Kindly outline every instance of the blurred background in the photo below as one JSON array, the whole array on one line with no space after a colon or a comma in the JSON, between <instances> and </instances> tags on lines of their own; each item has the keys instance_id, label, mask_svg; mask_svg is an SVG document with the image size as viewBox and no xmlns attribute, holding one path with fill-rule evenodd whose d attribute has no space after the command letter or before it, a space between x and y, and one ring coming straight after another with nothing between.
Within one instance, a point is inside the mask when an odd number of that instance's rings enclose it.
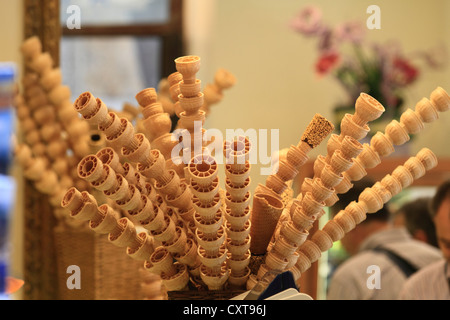
<instances>
[{"instance_id":1,"label":"blurred background","mask_svg":"<svg viewBox=\"0 0 450 320\"><path fill-rule=\"evenodd\" d=\"M63 71L64 83L70 86L74 99L84 91L90 91L105 101L110 108L120 110L125 102L137 105L133 95L147 87L157 87L160 80L174 71L173 59L180 55L199 55L202 60L201 68L197 76L204 84L212 82L217 69L224 68L236 77L237 83L224 93L223 99L213 107L204 127L218 129L225 135L226 129L276 129L279 134L279 150L298 143L303 132L316 112L337 123L353 99L353 92L344 86L342 78L335 76L343 62L349 62L350 66L360 62L352 45L356 43L367 59L392 56L400 59L388 63L382 68L396 68L395 80L397 84L394 97L390 96L390 110L412 108L423 97L427 97L438 86L450 91L450 69L447 62L450 45L450 2L445 0L415 0L377 1L345 0L336 1L268 0L135 0L131 1L107 0L60 0L57 15L60 27L59 62ZM23 71L23 61L19 49L32 17L26 9L32 1L18 0L0 0L0 60L16 63L18 77ZM23 267L23 231L22 210L24 202L20 169L12 163L9 174L16 179L16 199L11 221L11 240L13 247L11 269L13 274L20 279ZM439 120L428 126L409 143L406 153L414 154L423 147L428 147L440 158L450 157L447 139L450 135L450 116L444 113ZM253 189L267 177L260 174L260 169L268 164L254 164L251 174ZM310 158L326 153L326 143L311 151ZM81 28L70 29L76 21L76 8L80 8ZM373 21L378 22L379 29L370 29L366 23ZM377 16L375 11L366 12L374 4L380 9ZM364 75L357 73L364 89ZM386 94L388 88L378 90ZM419 193L433 193L428 189ZM53 1L42 2L51 6Z\"/></svg>"}]
</instances>

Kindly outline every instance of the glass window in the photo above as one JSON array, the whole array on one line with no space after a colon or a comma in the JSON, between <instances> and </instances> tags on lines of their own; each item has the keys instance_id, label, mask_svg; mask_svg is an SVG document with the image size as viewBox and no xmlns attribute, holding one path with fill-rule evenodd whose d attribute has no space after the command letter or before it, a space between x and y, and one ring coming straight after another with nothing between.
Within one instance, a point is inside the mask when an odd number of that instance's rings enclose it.
<instances>
[{"instance_id":1,"label":"glass window","mask_svg":"<svg viewBox=\"0 0 450 320\"><path fill-rule=\"evenodd\" d=\"M75 5L79 7L80 11L81 26L97 26L147 24L162 24L167 23L170 19L170 0L61 0L60 5L60 9L61 21L63 25L72 12L67 10L71 5Z\"/></svg>"},{"instance_id":2,"label":"glass window","mask_svg":"<svg viewBox=\"0 0 450 320\"><path fill-rule=\"evenodd\" d=\"M61 58L60 65L63 76L63 83L71 88L73 100L86 91L90 91L93 95L102 99L110 109L121 110L125 102L136 105L135 95L144 88L152 87L156 88L161 78L160 62L161 48L161 41L159 37L153 36L117 36L113 37L107 36L92 36L88 37L78 36L61 38Z\"/></svg>"}]
</instances>

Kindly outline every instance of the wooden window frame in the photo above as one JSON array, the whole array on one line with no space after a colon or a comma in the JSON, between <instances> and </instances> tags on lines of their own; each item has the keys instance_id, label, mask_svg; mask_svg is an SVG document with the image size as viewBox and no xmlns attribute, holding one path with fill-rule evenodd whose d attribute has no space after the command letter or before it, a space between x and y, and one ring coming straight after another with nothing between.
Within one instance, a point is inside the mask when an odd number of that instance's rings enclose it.
<instances>
[{"instance_id":1,"label":"wooden window frame","mask_svg":"<svg viewBox=\"0 0 450 320\"><path fill-rule=\"evenodd\" d=\"M24 4L25 30L25 39L34 35L39 36L43 44L43 50L49 52L55 61L55 65L59 65L60 55L60 40L62 36L68 37L73 36L121 36L125 35L134 36L157 36L161 37L162 45L161 64L161 79L176 71L174 61L178 57L184 55L185 47L184 49L182 28L183 24L183 7L182 0L171 0L170 5L170 18L167 23L157 24L117 25L95 26L84 26L80 29L70 29L61 26L60 17L60 0L25 0Z\"/></svg>"}]
</instances>

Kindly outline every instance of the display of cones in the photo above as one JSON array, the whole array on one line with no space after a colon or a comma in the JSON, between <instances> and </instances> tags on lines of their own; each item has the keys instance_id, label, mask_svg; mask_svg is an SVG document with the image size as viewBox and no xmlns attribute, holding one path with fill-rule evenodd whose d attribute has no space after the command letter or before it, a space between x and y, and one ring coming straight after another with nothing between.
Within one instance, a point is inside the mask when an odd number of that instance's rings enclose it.
<instances>
[{"instance_id":1,"label":"display of cones","mask_svg":"<svg viewBox=\"0 0 450 320\"><path fill-rule=\"evenodd\" d=\"M381 159L393 153L395 146L403 145L409 141L411 134L416 134L422 131L427 123L431 123L439 118L439 113L447 112L450 108L450 97L446 91L441 87L437 87L430 95L430 99L423 98L415 105L415 110L407 109L400 117L400 121L393 120L385 127L385 133L378 132L371 138L370 143L363 144L363 148L360 154L353 159L353 165L343 174L346 182L351 181L358 181L368 174L365 169L373 168L381 163ZM336 193L345 193L348 189L342 181L335 189Z\"/></svg>"},{"instance_id":2,"label":"display of cones","mask_svg":"<svg viewBox=\"0 0 450 320\"><path fill-rule=\"evenodd\" d=\"M232 73L224 68L221 68L216 71L213 82L206 85L204 89L204 103L200 110L204 110L207 117L211 111L211 107L215 104L219 103L223 98L223 91L228 89L235 85L236 79Z\"/></svg>"},{"instance_id":3,"label":"display of cones","mask_svg":"<svg viewBox=\"0 0 450 320\"><path fill-rule=\"evenodd\" d=\"M226 236L224 225L224 219L218 185L218 167L214 158L207 154L201 154L192 158L188 166L188 172L193 196L192 200L195 210L196 237L198 245L198 253L201 263L200 272L201 278L210 290L221 290L228 278L229 274L226 262L227 257Z\"/></svg>"},{"instance_id":4,"label":"display of cones","mask_svg":"<svg viewBox=\"0 0 450 320\"><path fill-rule=\"evenodd\" d=\"M16 144L13 151L13 155L23 170L24 177L32 181L37 190L43 194L48 195L50 204L53 208L55 217L62 222L68 220L66 212L60 206L60 202L64 195L65 186L64 182L55 170L50 167L47 157L37 156L33 155L32 149L26 144Z\"/></svg>"},{"instance_id":5,"label":"display of cones","mask_svg":"<svg viewBox=\"0 0 450 320\"><path fill-rule=\"evenodd\" d=\"M34 36L25 40L21 47L21 51L24 57L27 70L24 79L24 89L25 101L30 109L35 111L35 117L41 124L45 128L45 132L42 136L51 156L60 158L60 162L66 157L67 149L72 149L74 156L74 160L70 165L79 161L79 159L89 152L89 145L90 139L88 126L75 115L70 101L71 91L69 87L62 84L62 77L60 68L54 67L54 62L51 56L46 52L42 52L42 45L38 37ZM62 132L67 132L66 139L62 137ZM72 178L76 177L75 171ZM38 108L40 112L36 112Z\"/></svg>"},{"instance_id":6,"label":"display of cones","mask_svg":"<svg viewBox=\"0 0 450 320\"><path fill-rule=\"evenodd\" d=\"M291 146L288 151L285 159L280 159L277 172L269 176L265 187L271 191L268 191L263 188L256 189L253 199L251 218L251 230L250 234L252 238L251 250L252 254L258 255L262 255L267 252L267 248L273 236L282 212L284 208L284 204L280 195L287 189L287 182L293 179L297 175L300 168L308 159L307 153L320 144L334 129L333 124L319 114L316 114L303 134L300 141L297 146Z\"/></svg>"},{"instance_id":7,"label":"display of cones","mask_svg":"<svg viewBox=\"0 0 450 320\"><path fill-rule=\"evenodd\" d=\"M99 98L95 98L89 91L81 94L74 104L75 109L89 122L97 125L99 130L103 131L107 141L116 152L129 161L136 170L138 172L149 181L153 181L154 187L164 198L169 197L176 199L186 199L190 198L181 196L190 192L188 188L183 187L184 183L173 169L166 169L166 160L160 151L156 149L152 149L150 142L144 134L140 133L135 133L132 125L127 119L123 118L119 119L114 112L109 112L106 106ZM192 211L192 206L189 200L184 201L173 201L171 202L176 209L183 212L183 216L188 220ZM138 98L143 104L153 100L149 90L141 93ZM147 100L143 97L144 93L149 97Z\"/></svg>"},{"instance_id":8,"label":"display of cones","mask_svg":"<svg viewBox=\"0 0 450 320\"><path fill-rule=\"evenodd\" d=\"M352 166L352 159L362 151L362 147L357 140L362 139L369 130L367 123L379 117L384 111L384 107L371 97L363 93L356 102L355 115L346 115L347 119L341 123L341 132L340 136L333 134L327 144L327 157L320 158L318 165L314 166L315 174L313 179L305 179L302 184L301 191L294 206L290 208L291 220L276 239L268 252L265 263L267 269L281 271L294 266L299 256L296 252L303 246L307 245L307 252L316 257L320 250L316 250L306 239L305 235L312 226L315 221L323 215L323 207L329 204L330 196L334 194L334 188L344 179L342 174ZM307 130L305 134L315 137L316 135L311 135L311 130ZM312 141L312 138L307 138L302 141ZM321 135L325 138L328 135Z\"/></svg>"},{"instance_id":9,"label":"display of cones","mask_svg":"<svg viewBox=\"0 0 450 320\"><path fill-rule=\"evenodd\" d=\"M245 288L246 283L250 273L248 266L251 258L250 245L251 241L249 220L251 211L250 206L251 195L249 190L251 181L249 175L251 166L249 160L248 161L251 148L251 143L247 137L240 136L231 141L225 141L223 151L226 161L225 171L226 177L225 212L227 236L227 247L229 251L229 258L227 262L230 269L229 284L234 287L239 288Z\"/></svg>"},{"instance_id":10,"label":"display of cones","mask_svg":"<svg viewBox=\"0 0 450 320\"><path fill-rule=\"evenodd\" d=\"M293 145L280 157L276 170L251 194L249 151L251 146L248 137L238 137L223 144L225 180L221 189L218 176L218 164L205 145L204 121L210 106L221 99L222 91L234 85L235 78L225 70L218 70L213 83L202 92L201 82L196 76L200 67L200 57L184 56L174 60L177 71L168 77L164 90L171 95L174 110L179 116L180 139L175 139L171 132L170 107L166 107L153 88L146 88L137 93L136 98L143 116L140 131L136 130L130 119L137 119L136 111L131 118L111 112L105 104L88 91L80 95L73 105L73 109L90 128L95 128L107 144L94 146L76 162L57 162L54 167L48 167L48 159L57 160L63 147L54 143L51 150L44 144L51 141L56 129L49 126L52 118L49 108L17 108L29 141L35 142L48 158L36 161L27 156L31 149L17 152L28 178L39 182L44 175L55 177L67 167L76 181L84 181L87 191L73 186L64 192L60 206L73 221L87 223L94 232L106 235L111 243L124 249L131 258L143 261L149 298L154 296L151 286L159 286L147 276L157 275L166 291L178 291L202 287L212 291L250 288L269 271L291 270L297 279L327 250L366 217L436 165L436 158L429 149L424 149L374 185L362 192L358 200L350 204L320 230L310 235L311 226L326 212L323 208L337 201L337 194L347 192L354 178L361 178L369 166L376 165L379 159L393 152L393 146L406 142L409 134L418 133L428 123L437 119L439 113L450 109L450 98L441 88L435 90L429 100L422 99L414 111L406 111L397 123L393 121L386 129L386 133L376 133L368 146L358 143L369 131L368 123L379 117L384 109L376 100L363 93L356 102L356 114L344 116L341 123L341 135L331 135L327 145L327 154L316 159L313 178L304 180L298 197L292 199L286 192L308 158L308 154L331 134L334 128L330 121L316 113L297 145ZM44 100L42 92L48 93L47 100L60 103L68 92L60 87L58 71L48 67L50 60L30 44L27 52L34 74L24 80L29 89L22 104L41 105ZM41 182L39 188L56 199L55 184ZM183 147L177 155L171 153L180 142ZM70 112L63 111L60 116L69 121ZM42 91L37 90L36 84L42 85ZM174 161L179 158L183 161L177 165ZM254 261L261 264L254 270ZM77 132L77 126L70 135Z\"/></svg>"},{"instance_id":11,"label":"display of cones","mask_svg":"<svg viewBox=\"0 0 450 320\"><path fill-rule=\"evenodd\" d=\"M166 160L166 166L175 170L180 177L183 177L184 173L183 168L185 165L181 162L177 165L171 160L176 156L171 154L173 149L179 142L175 139L171 133L172 121L169 114L165 112L162 104L159 100L155 88L148 88L143 90L136 95L136 99L140 106L143 117L142 123L142 127L153 148L158 149Z\"/></svg>"},{"instance_id":12,"label":"display of cones","mask_svg":"<svg viewBox=\"0 0 450 320\"><path fill-rule=\"evenodd\" d=\"M197 56L185 56L175 59L175 63L177 71L182 76L182 80L178 84L179 91L178 100L179 107L182 111L179 114L178 128L186 130L182 132L183 140L183 153L182 157L189 160L196 155L202 153L202 148L204 145L203 139L204 131L203 127L206 115L205 111L200 110L204 103L204 95L201 91L201 80L196 78L196 73L199 72L201 59Z\"/></svg>"},{"instance_id":13,"label":"display of cones","mask_svg":"<svg viewBox=\"0 0 450 320\"><path fill-rule=\"evenodd\" d=\"M414 157L410 157L403 165L397 167L392 173L385 176L382 180L377 182L370 188L366 188L359 196L358 201L354 201L336 215L333 219L329 220L321 230L316 231L310 240L306 240L299 248L299 257L296 263L292 268L294 274L299 275L307 270L313 262L317 261L320 257L322 252L329 250L335 241L339 240L348 232L365 219L366 214L376 213L382 206L403 189L407 187L437 165L437 158L432 151L427 148L423 148Z\"/></svg>"}]
</instances>

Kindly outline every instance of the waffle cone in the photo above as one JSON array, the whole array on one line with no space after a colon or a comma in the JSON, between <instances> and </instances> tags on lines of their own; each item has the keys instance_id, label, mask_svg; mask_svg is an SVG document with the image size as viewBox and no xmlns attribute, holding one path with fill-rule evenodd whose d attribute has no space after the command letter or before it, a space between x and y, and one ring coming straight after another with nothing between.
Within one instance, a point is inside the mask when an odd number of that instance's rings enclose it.
<instances>
[{"instance_id":1,"label":"waffle cone","mask_svg":"<svg viewBox=\"0 0 450 320\"><path fill-rule=\"evenodd\" d=\"M235 288L240 289L245 287L248 279L250 275L250 270L248 267L244 269L243 274L244 275L235 275L232 273L229 275L228 282L231 288Z\"/></svg>"},{"instance_id":2,"label":"waffle cone","mask_svg":"<svg viewBox=\"0 0 450 320\"><path fill-rule=\"evenodd\" d=\"M346 234L350 231L355 228L356 224L355 220L353 219L351 215L347 214L345 210L340 210L333 219L344 231ZM333 237L333 241L338 241L336 240L335 240Z\"/></svg>"},{"instance_id":3,"label":"waffle cone","mask_svg":"<svg viewBox=\"0 0 450 320\"><path fill-rule=\"evenodd\" d=\"M153 238L149 236L146 232L142 232L138 234L138 238L142 239L142 243L141 245L134 248L130 247L127 248L127 254L132 258L136 260L145 260L149 259L149 258L154 251L153 240Z\"/></svg>"},{"instance_id":4,"label":"waffle cone","mask_svg":"<svg viewBox=\"0 0 450 320\"><path fill-rule=\"evenodd\" d=\"M175 274L169 274L164 271L161 272L162 281L164 285L168 291L180 291L186 289L188 285L189 281L189 274L186 265L178 263L174 263Z\"/></svg>"},{"instance_id":5,"label":"waffle cone","mask_svg":"<svg viewBox=\"0 0 450 320\"><path fill-rule=\"evenodd\" d=\"M265 261L265 263L270 270L277 270L281 271L284 270L287 265L289 261L286 257L283 257L273 250L271 250L267 255Z\"/></svg>"},{"instance_id":6,"label":"waffle cone","mask_svg":"<svg viewBox=\"0 0 450 320\"><path fill-rule=\"evenodd\" d=\"M308 235L308 232L304 230L299 230L297 229L292 221L285 221L282 225L281 227L280 234L290 242L293 243L298 246L302 244L306 239Z\"/></svg>"},{"instance_id":7,"label":"waffle cone","mask_svg":"<svg viewBox=\"0 0 450 320\"><path fill-rule=\"evenodd\" d=\"M295 168L298 170L308 159L308 157L306 153L302 150L296 146L292 145L291 146L288 151L286 157L287 161Z\"/></svg>"},{"instance_id":8,"label":"waffle cone","mask_svg":"<svg viewBox=\"0 0 450 320\"><path fill-rule=\"evenodd\" d=\"M298 256L297 262L295 266L301 273L303 273L310 268L311 264L311 262L307 255L305 254L301 251L298 252L299 258Z\"/></svg>"},{"instance_id":9,"label":"waffle cone","mask_svg":"<svg viewBox=\"0 0 450 320\"><path fill-rule=\"evenodd\" d=\"M224 264L221 269L219 274L212 274L211 272L206 266L202 265L200 269L201 278L206 285L207 285L209 290L222 290L224 285L227 280L229 276L229 271L225 264Z\"/></svg>"},{"instance_id":10,"label":"waffle cone","mask_svg":"<svg viewBox=\"0 0 450 320\"><path fill-rule=\"evenodd\" d=\"M322 252L326 252L328 250L333 246L333 242L332 238L328 235L328 233L322 230L317 230L313 235L311 239L319 248Z\"/></svg>"},{"instance_id":11,"label":"waffle cone","mask_svg":"<svg viewBox=\"0 0 450 320\"><path fill-rule=\"evenodd\" d=\"M252 239L251 250L252 254L264 254L272 237L276 227L284 206L282 202L269 194L265 193L266 194L255 194L253 200L253 204L251 216L251 227L250 234Z\"/></svg>"},{"instance_id":12,"label":"waffle cone","mask_svg":"<svg viewBox=\"0 0 450 320\"><path fill-rule=\"evenodd\" d=\"M173 254L175 259L176 259L182 263L187 265L191 267L198 265L199 261L198 258L197 249L197 245L195 241L189 238L186 239L186 245L185 250L182 254L176 253Z\"/></svg>"},{"instance_id":13,"label":"waffle cone","mask_svg":"<svg viewBox=\"0 0 450 320\"><path fill-rule=\"evenodd\" d=\"M304 253L311 262L311 263L316 261L320 258L321 254L321 251L319 247L316 243L311 240L306 240L305 242L299 249L300 252Z\"/></svg>"},{"instance_id":14,"label":"waffle cone","mask_svg":"<svg viewBox=\"0 0 450 320\"><path fill-rule=\"evenodd\" d=\"M243 255L249 250L251 241L251 237L248 235L244 240L237 244L235 244L229 237L227 240L227 247L230 253L235 256L239 256Z\"/></svg>"}]
</instances>

